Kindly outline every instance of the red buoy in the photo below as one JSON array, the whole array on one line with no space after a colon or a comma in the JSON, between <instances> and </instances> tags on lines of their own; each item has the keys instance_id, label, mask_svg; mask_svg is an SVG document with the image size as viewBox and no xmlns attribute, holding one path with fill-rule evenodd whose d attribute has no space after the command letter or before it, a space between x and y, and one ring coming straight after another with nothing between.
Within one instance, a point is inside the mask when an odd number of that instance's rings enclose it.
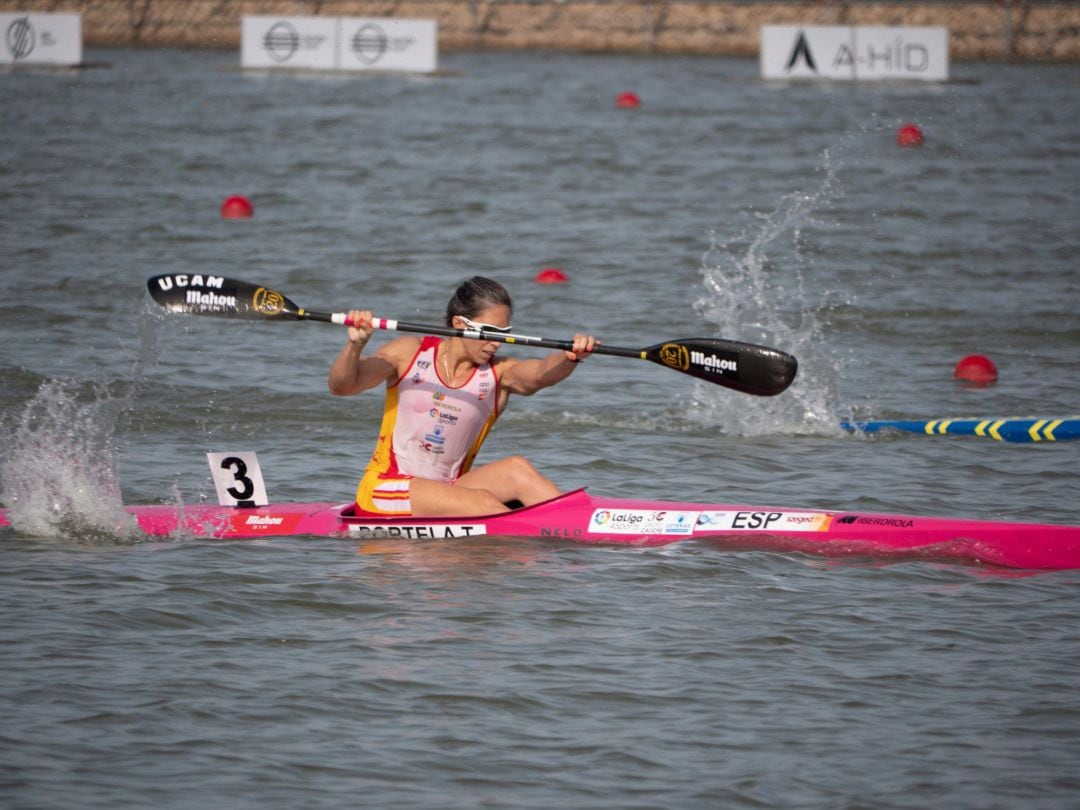
<instances>
[{"instance_id":1,"label":"red buoy","mask_svg":"<svg viewBox=\"0 0 1080 810\"><path fill-rule=\"evenodd\" d=\"M901 126L896 133L896 139L898 146L905 148L918 147L922 145L924 141L924 133L918 125L909 123Z\"/></svg>"},{"instance_id":2,"label":"red buoy","mask_svg":"<svg viewBox=\"0 0 1080 810\"><path fill-rule=\"evenodd\" d=\"M987 356L975 354L963 357L955 366L954 379L978 383L988 383L996 381L998 377L998 372L994 363Z\"/></svg>"},{"instance_id":3,"label":"red buoy","mask_svg":"<svg viewBox=\"0 0 1080 810\"><path fill-rule=\"evenodd\" d=\"M635 109L641 107L641 101L638 95L633 92L624 92L617 96L615 103L616 108Z\"/></svg>"},{"instance_id":4,"label":"red buoy","mask_svg":"<svg viewBox=\"0 0 1080 810\"><path fill-rule=\"evenodd\" d=\"M568 281L568 277L561 269L553 267L548 267L539 271L535 277L535 282L539 284L554 284L565 283Z\"/></svg>"},{"instance_id":5,"label":"red buoy","mask_svg":"<svg viewBox=\"0 0 1080 810\"><path fill-rule=\"evenodd\" d=\"M222 203L220 213L222 218L228 219L241 218L249 218L253 216L253 207L250 201L246 197L239 195L234 195L226 198Z\"/></svg>"}]
</instances>

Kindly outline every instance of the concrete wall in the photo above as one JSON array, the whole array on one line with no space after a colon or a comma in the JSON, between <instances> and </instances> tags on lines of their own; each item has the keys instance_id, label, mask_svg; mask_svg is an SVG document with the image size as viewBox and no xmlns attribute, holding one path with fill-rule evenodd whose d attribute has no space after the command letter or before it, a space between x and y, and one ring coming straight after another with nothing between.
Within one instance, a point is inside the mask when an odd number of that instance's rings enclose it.
<instances>
[{"instance_id":1,"label":"concrete wall","mask_svg":"<svg viewBox=\"0 0 1080 810\"><path fill-rule=\"evenodd\" d=\"M1050 61L1080 61L1080 3L995 0L988 2L877 2L866 0L812 0L780 2L665 0L0 0L0 11L81 12L86 45L162 45L239 48L240 20L244 14L397 17L435 19L439 26L439 50L498 49L551 49L604 52L757 55L762 24L820 24L942 26L949 28L952 59L1000 59Z\"/></svg>"}]
</instances>

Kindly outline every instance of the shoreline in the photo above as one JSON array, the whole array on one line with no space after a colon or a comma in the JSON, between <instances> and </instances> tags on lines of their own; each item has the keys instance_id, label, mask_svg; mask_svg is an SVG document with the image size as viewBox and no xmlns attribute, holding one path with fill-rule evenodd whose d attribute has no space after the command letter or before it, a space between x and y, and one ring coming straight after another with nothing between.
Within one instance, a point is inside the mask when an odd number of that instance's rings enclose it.
<instances>
[{"instance_id":1,"label":"shoreline","mask_svg":"<svg viewBox=\"0 0 1080 810\"><path fill-rule=\"evenodd\" d=\"M940 26L950 30L950 59L1031 62L1080 62L1080 3L999 1L987 2L853 2L849 0L770 2L687 0L425 0L145 0L0 0L0 13L60 12L81 14L85 46L170 46L239 49L241 20L244 15L390 17L436 20L440 52L475 50L544 50L634 54L758 56L761 25L835 25Z\"/></svg>"}]
</instances>

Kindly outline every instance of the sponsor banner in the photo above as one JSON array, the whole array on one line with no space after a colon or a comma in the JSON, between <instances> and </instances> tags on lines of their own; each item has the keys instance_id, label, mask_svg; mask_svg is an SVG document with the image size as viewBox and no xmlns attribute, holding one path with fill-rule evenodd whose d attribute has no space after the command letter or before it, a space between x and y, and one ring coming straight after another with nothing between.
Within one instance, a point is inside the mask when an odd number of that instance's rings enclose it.
<instances>
[{"instance_id":1,"label":"sponsor banner","mask_svg":"<svg viewBox=\"0 0 1080 810\"><path fill-rule=\"evenodd\" d=\"M853 62L847 55L850 51L852 34L849 26L763 26L761 33L760 65L762 77L768 79L791 79L795 78L853 80L855 76Z\"/></svg>"},{"instance_id":2,"label":"sponsor banner","mask_svg":"<svg viewBox=\"0 0 1080 810\"><path fill-rule=\"evenodd\" d=\"M81 65L83 45L80 14L42 13L15 14L5 13L0 15L0 31L3 35L3 40L0 44L0 64L34 64L72 66Z\"/></svg>"},{"instance_id":3,"label":"sponsor banner","mask_svg":"<svg viewBox=\"0 0 1080 810\"><path fill-rule=\"evenodd\" d=\"M361 71L432 72L437 68L437 26L435 20L411 20L387 18L315 17L280 17L245 15L242 21L241 44L241 67L246 68L280 68Z\"/></svg>"},{"instance_id":4,"label":"sponsor banner","mask_svg":"<svg viewBox=\"0 0 1080 810\"><path fill-rule=\"evenodd\" d=\"M947 81L949 71L948 32L946 28L906 28L861 26L853 29L853 48L856 61L856 76L857 80L910 79L933 81Z\"/></svg>"},{"instance_id":5,"label":"sponsor banner","mask_svg":"<svg viewBox=\"0 0 1080 810\"><path fill-rule=\"evenodd\" d=\"M352 522L347 525L351 537L384 539L389 538L402 538L423 540L430 539L455 539L480 536L487 534L486 524L395 523L390 525L356 522Z\"/></svg>"},{"instance_id":6,"label":"sponsor banner","mask_svg":"<svg viewBox=\"0 0 1080 810\"><path fill-rule=\"evenodd\" d=\"M330 17L280 17L245 15L242 20L241 41L241 67L246 68L298 68L332 70L337 67L337 51L338 19Z\"/></svg>"},{"instance_id":7,"label":"sponsor banner","mask_svg":"<svg viewBox=\"0 0 1080 810\"><path fill-rule=\"evenodd\" d=\"M695 531L703 534L723 531L800 532L815 532L829 530L833 516L818 512L800 512L757 510L737 510L735 511L703 511L697 518Z\"/></svg>"},{"instance_id":8,"label":"sponsor banner","mask_svg":"<svg viewBox=\"0 0 1080 810\"><path fill-rule=\"evenodd\" d=\"M948 33L947 28L862 26L763 26L761 32L760 64L762 78L770 79L881 80L886 79L947 81L949 70Z\"/></svg>"},{"instance_id":9,"label":"sponsor banner","mask_svg":"<svg viewBox=\"0 0 1080 810\"><path fill-rule=\"evenodd\" d=\"M355 71L394 71L428 73L437 70L437 26L435 20L341 18L339 32L339 69Z\"/></svg>"},{"instance_id":10,"label":"sponsor banner","mask_svg":"<svg viewBox=\"0 0 1080 810\"><path fill-rule=\"evenodd\" d=\"M697 512L685 511L645 509L641 510L625 509L599 509L594 511L589 522L589 530L597 534L664 535L691 535L698 516Z\"/></svg>"}]
</instances>

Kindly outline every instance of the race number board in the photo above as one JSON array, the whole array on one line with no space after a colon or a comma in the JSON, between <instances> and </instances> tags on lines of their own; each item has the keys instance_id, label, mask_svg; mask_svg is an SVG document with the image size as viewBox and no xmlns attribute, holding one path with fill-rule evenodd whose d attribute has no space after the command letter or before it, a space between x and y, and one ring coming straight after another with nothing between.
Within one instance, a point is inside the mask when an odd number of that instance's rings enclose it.
<instances>
[{"instance_id":1,"label":"race number board","mask_svg":"<svg viewBox=\"0 0 1080 810\"><path fill-rule=\"evenodd\" d=\"M207 455L217 492L219 503L225 506L265 506L269 503L257 456L253 450L240 452L222 453L209 452Z\"/></svg>"}]
</instances>

